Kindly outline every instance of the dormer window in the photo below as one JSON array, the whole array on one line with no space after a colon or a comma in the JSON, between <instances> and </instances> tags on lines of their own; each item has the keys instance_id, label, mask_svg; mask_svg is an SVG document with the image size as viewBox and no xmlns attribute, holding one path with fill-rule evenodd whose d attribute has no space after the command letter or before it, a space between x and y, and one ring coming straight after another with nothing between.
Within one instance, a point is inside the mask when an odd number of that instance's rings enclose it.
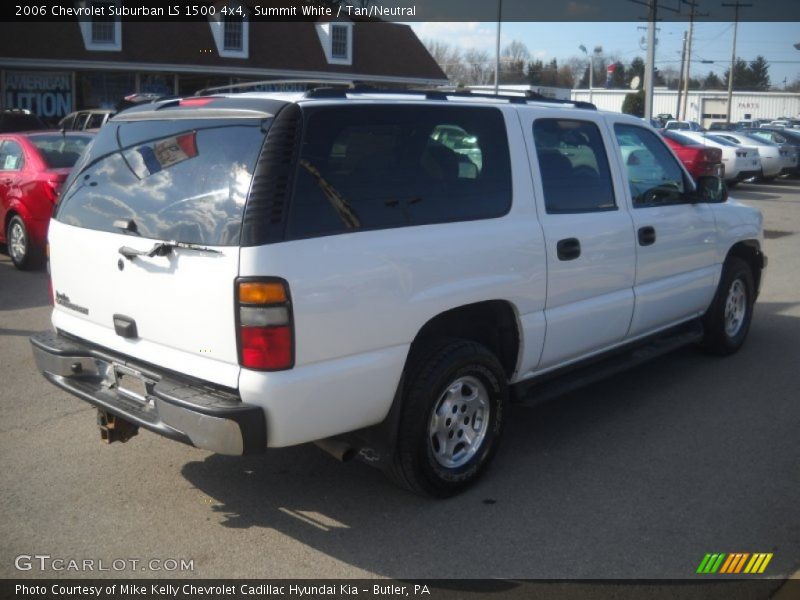
<instances>
[{"instance_id":1,"label":"dormer window","mask_svg":"<svg viewBox=\"0 0 800 600\"><path fill-rule=\"evenodd\" d=\"M350 22L328 22L315 25L322 49L329 64L348 65L352 65L353 57L353 24Z\"/></svg>"},{"instance_id":2,"label":"dormer window","mask_svg":"<svg viewBox=\"0 0 800 600\"><path fill-rule=\"evenodd\" d=\"M243 48L244 26L243 19L234 17L224 17L223 24L223 44L224 50L241 52Z\"/></svg>"},{"instance_id":3,"label":"dormer window","mask_svg":"<svg viewBox=\"0 0 800 600\"><path fill-rule=\"evenodd\" d=\"M337 59L347 59L349 55L348 31L348 27L344 25L333 24L331 27L331 57Z\"/></svg>"},{"instance_id":4,"label":"dormer window","mask_svg":"<svg viewBox=\"0 0 800 600\"><path fill-rule=\"evenodd\" d=\"M238 2L231 0L221 8L217 8L215 15L209 17L209 23L219 57L249 59L249 22L247 8Z\"/></svg>"},{"instance_id":5,"label":"dormer window","mask_svg":"<svg viewBox=\"0 0 800 600\"><path fill-rule=\"evenodd\" d=\"M112 5L111 3L92 3L96 5L104 6L106 16L102 16L92 17L91 26L91 35L92 43L99 44L111 44L115 43L115 21L113 17L107 16L109 9Z\"/></svg>"},{"instance_id":6,"label":"dormer window","mask_svg":"<svg viewBox=\"0 0 800 600\"><path fill-rule=\"evenodd\" d=\"M80 4L94 9L94 15L90 17L80 17L79 21L85 48L91 51L118 51L122 50L121 33L121 21L119 17L111 16L111 8L118 6L119 2L111 1L93 1Z\"/></svg>"}]
</instances>

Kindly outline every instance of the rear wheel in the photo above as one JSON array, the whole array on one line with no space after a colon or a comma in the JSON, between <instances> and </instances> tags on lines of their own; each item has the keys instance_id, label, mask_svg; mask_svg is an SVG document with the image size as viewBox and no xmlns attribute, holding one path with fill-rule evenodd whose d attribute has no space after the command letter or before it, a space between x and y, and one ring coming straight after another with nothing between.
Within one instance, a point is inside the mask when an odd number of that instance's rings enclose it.
<instances>
[{"instance_id":1,"label":"rear wheel","mask_svg":"<svg viewBox=\"0 0 800 600\"><path fill-rule=\"evenodd\" d=\"M711 353L719 355L727 355L736 352L743 345L750 326L755 298L755 290L753 274L748 263L737 257L729 257L724 264L720 283L711 306L704 317L705 335L702 344L705 349Z\"/></svg>"},{"instance_id":2,"label":"rear wheel","mask_svg":"<svg viewBox=\"0 0 800 600\"><path fill-rule=\"evenodd\" d=\"M9 221L6 232L6 239L8 252L11 259L14 264L18 269L25 270L32 267L34 260L33 253L27 229L22 219L18 216L15 216Z\"/></svg>"},{"instance_id":3,"label":"rear wheel","mask_svg":"<svg viewBox=\"0 0 800 600\"><path fill-rule=\"evenodd\" d=\"M448 497L466 489L481 476L496 451L502 430L507 393L505 373L497 358L484 346L467 340L453 339L437 339L426 343L414 351L405 374L403 405L394 457L390 474L397 483L413 491L440 497Z\"/></svg>"}]
</instances>

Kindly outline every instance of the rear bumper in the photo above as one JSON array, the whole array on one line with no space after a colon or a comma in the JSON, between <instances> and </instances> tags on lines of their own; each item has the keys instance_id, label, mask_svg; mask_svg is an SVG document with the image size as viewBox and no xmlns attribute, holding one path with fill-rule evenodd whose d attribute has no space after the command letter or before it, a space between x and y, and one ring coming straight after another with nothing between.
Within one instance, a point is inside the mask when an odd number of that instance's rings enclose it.
<instances>
[{"instance_id":1,"label":"rear bumper","mask_svg":"<svg viewBox=\"0 0 800 600\"><path fill-rule=\"evenodd\" d=\"M735 179L738 182L753 178L760 177L764 174L760 169L758 170L748 170L739 172Z\"/></svg>"},{"instance_id":2,"label":"rear bumper","mask_svg":"<svg viewBox=\"0 0 800 600\"><path fill-rule=\"evenodd\" d=\"M33 353L38 367L50 382L98 408L168 438L221 454L238 455L262 452L266 449L266 424L263 410L259 407L243 403L235 392L181 379L173 375L129 362L127 358L55 332L42 332L31 337ZM119 392L116 385L115 367L123 366L140 374L146 381L147 398L143 401Z\"/></svg>"}]
</instances>

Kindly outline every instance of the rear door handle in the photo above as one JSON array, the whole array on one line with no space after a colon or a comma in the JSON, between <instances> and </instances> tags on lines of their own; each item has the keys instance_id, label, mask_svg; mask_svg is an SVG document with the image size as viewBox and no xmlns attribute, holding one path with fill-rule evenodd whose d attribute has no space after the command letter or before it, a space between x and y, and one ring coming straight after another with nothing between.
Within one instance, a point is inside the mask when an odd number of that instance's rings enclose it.
<instances>
[{"instance_id":1,"label":"rear door handle","mask_svg":"<svg viewBox=\"0 0 800 600\"><path fill-rule=\"evenodd\" d=\"M641 246L648 246L654 244L656 240L656 232L653 226L645 226L638 229L638 241Z\"/></svg>"},{"instance_id":2,"label":"rear door handle","mask_svg":"<svg viewBox=\"0 0 800 600\"><path fill-rule=\"evenodd\" d=\"M557 242L557 255L559 260L564 261L568 261L576 259L580 256L581 250L580 241L576 238L566 238Z\"/></svg>"}]
</instances>

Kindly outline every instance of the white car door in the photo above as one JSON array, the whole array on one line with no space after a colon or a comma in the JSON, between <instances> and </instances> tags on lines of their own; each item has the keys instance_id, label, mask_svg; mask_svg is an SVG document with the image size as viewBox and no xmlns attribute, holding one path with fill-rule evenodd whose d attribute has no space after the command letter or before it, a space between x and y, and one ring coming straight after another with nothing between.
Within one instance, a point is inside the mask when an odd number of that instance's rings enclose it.
<instances>
[{"instance_id":1,"label":"white car door","mask_svg":"<svg viewBox=\"0 0 800 600\"><path fill-rule=\"evenodd\" d=\"M695 202L691 180L678 161L659 136L649 129L626 120L612 118L609 124L618 145L617 152L628 184L626 190L636 233L635 310L628 335L633 337L652 332L702 314L711 303L720 269L716 248L716 230L713 212L709 205ZM625 156L639 158L633 162Z\"/></svg>"},{"instance_id":2,"label":"white car door","mask_svg":"<svg viewBox=\"0 0 800 600\"><path fill-rule=\"evenodd\" d=\"M547 259L546 337L539 369L547 369L576 360L622 341L628 330L633 310L633 289L635 266L635 243L632 223L628 209L616 198L622 198L622 181L609 166L609 157L615 150L611 141L604 137L602 117L594 111L577 109L556 118L547 110L522 110L520 114L530 157L538 213L545 239Z\"/></svg>"}]
</instances>

